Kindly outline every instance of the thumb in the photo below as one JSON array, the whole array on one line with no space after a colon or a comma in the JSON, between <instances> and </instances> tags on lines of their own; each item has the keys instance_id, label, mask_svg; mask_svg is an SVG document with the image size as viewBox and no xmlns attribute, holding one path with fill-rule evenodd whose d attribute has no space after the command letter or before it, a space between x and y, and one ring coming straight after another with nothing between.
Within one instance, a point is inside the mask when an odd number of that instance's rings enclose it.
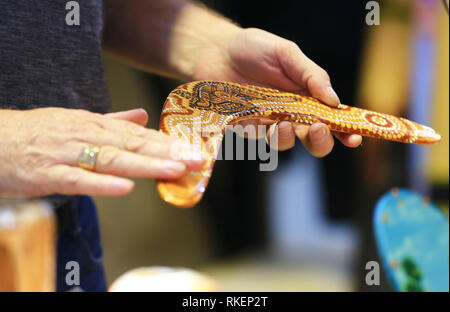
<instances>
[{"instance_id":1,"label":"thumb","mask_svg":"<svg viewBox=\"0 0 450 312\"><path fill-rule=\"evenodd\" d=\"M279 61L284 71L288 77L301 87L310 93L313 97L317 98L326 104L336 107L340 104L340 100L331 85L330 78L327 72L306 56L296 44L292 42L287 42L283 47L283 49L279 49Z\"/></svg>"},{"instance_id":2,"label":"thumb","mask_svg":"<svg viewBox=\"0 0 450 312\"><path fill-rule=\"evenodd\" d=\"M147 113L144 109L140 108L139 109L135 109L124 111L112 113L105 114L105 116L116 119L124 120L132 122L139 125L144 126L147 124L148 120L148 115Z\"/></svg>"},{"instance_id":3,"label":"thumb","mask_svg":"<svg viewBox=\"0 0 450 312\"><path fill-rule=\"evenodd\" d=\"M322 69L318 66L312 62L315 65L311 65L310 64L311 68L307 69L304 75L303 79L303 83L307 88L307 89L312 96L331 106L336 107L340 104L340 100L336 93L332 87L328 74Z\"/></svg>"}]
</instances>

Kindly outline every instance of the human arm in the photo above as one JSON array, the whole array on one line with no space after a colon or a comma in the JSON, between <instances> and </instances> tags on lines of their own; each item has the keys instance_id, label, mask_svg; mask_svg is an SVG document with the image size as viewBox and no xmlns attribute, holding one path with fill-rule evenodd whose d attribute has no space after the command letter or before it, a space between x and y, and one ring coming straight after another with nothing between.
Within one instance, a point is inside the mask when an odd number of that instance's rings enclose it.
<instances>
[{"instance_id":1,"label":"human arm","mask_svg":"<svg viewBox=\"0 0 450 312\"><path fill-rule=\"evenodd\" d=\"M168 179L179 178L188 169L202 167L202 162L194 159L177 160L178 153L188 154L193 152L190 147L155 130L145 128L148 116L144 110L140 109L104 115L81 110L48 107L23 111L0 109L0 193L0 197L25 197L44 196L56 193L70 195L78 194L89 195L120 196L132 191L134 184L130 177L156 178ZM87 144L101 146L93 172L78 168L78 156Z\"/></svg>"},{"instance_id":2,"label":"human arm","mask_svg":"<svg viewBox=\"0 0 450 312\"><path fill-rule=\"evenodd\" d=\"M224 80L261 85L314 96L331 106L338 106L339 100L332 88L328 74L305 55L295 43L259 29L244 29L215 13L198 5L182 0L169 0L165 1L151 0L128 1L124 0L106 0L106 27L104 37L104 46L108 52L139 68L184 80ZM314 156L324 156L332 150L335 141L326 125L320 123L310 126L282 122L270 130L279 132L278 149L283 150L293 147L296 135L303 143ZM333 134L347 146L355 147L361 144L361 137L357 135Z\"/></svg>"}]
</instances>

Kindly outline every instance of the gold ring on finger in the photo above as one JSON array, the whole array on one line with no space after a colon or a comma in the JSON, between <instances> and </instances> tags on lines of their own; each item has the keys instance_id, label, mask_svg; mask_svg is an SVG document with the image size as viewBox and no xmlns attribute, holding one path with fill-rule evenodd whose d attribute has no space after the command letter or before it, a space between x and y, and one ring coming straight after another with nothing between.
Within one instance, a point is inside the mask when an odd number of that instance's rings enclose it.
<instances>
[{"instance_id":1,"label":"gold ring on finger","mask_svg":"<svg viewBox=\"0 0 450 312\"><path fill-rule=\"evenodd\" d=\"M82 150L79 156L78 161L78 166L86 170L92 171L94 169L98 154L100 150L99 146L90 145L86 145Z\"/></svg>"}]
</instances>

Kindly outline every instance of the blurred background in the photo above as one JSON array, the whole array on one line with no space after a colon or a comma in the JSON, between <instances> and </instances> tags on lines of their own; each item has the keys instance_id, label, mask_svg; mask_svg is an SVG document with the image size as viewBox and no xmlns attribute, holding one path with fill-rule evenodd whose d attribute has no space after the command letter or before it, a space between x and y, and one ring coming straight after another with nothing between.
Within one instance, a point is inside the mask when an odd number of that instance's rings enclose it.
<instances>
[{"instance_id":1,"label":"blurred background","mask_svg":"<svg viewBox=\"0 0 450 312\"><path fill-rule=\"evenodd\" d=\"M330 74L333 85L343 103L406 117L431 126L442 135L442 143L432 147L418 147L366 139L361 147L353 151L337 143L332 153L323 159L312 158L298 141L294 149L279 154L279 166L274 172L259 172L259 161L218 161L209 187L201 204L190 210L179 209L166 204L158 197L153 180L136 180L136 190L123 198L95 198L99 211L104 251L104 262L109 283L128 270L141 266L179 266L193 268L217 280L224 291L373 291L390 290L389 284L383 275L380 286L366 286L365 281L365 263L374 260L380 262L373 238L372 217L375 201L392 187L409 187L429 197L448 213L449 149L449 19L441 0L380 0L380 26L366 25L366 1L277 1L275 5L265 5L261 2L230 0L204 0L205 4L244 27L258 27L296 42L305 53ZM180 82L136 71L111 59L105 59L106 68L114 111L136 107L144 107L150 114L149 128L158 128L160 112L166 97Z\"/></svg>"}]
</instances>

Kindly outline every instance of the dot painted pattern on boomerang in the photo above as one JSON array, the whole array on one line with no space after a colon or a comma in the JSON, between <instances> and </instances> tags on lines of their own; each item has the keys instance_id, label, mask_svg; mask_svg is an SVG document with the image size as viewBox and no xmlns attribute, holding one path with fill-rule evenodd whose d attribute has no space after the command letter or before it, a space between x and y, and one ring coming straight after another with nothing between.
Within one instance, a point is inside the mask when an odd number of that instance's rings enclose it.
<instances>
[{"instance_id":1,"label":"dot painted pattern on boomerang","mask_svg":"<svg viewBox=\"0 0 450 312\"><path fill-rule=\"evenodd\" d=\"M160 130L167 134L179 137L193 144L199 144L201 150L210 155L204 170L187 174L197 177L188 181L187 177L175 187L176 182L158 182L158 189L163 198L176 205L183 206L182 199L176 200L170 197L185 196L181 194L176 195L170 194L170 187L163 190L162 184L169 185L178 192L183 193L182 182L184 188L193 187L189 196L196 192L203 193L209 180L218 149L220 145L225 127L244 120L266 118L278 121L285 120L305 124L310 124L321 122L327 125L333 131L355 134L369 137L406 143L425 144L433 144L439 142L440 137L433 129L402 118L349 106L341 105L337 108L329 107L314 98L262 87L227 82L211 81L199 81L181 85L171 92L166 101L161 115ZM194 186L189 184L196 182Z\"/></svg>"}]
</instances>

